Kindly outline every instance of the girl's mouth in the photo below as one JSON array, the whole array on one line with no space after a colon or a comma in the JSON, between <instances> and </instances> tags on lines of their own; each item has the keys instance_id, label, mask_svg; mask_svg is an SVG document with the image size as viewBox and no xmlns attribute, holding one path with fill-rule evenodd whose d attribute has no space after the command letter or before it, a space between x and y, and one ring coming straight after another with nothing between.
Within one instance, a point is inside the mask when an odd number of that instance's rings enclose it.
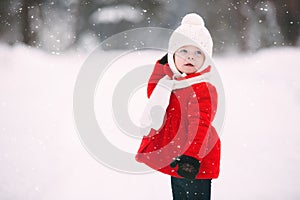
<instances>
[{"instance_id":1,"label":"girl's mouth","mask_svg":"<svg viewBox=\"0 0 300 200\"><path fill-rule=\"evenodd\" d=\"M188 64L185 64L185 66L192 67L194 67L194 65L190 63L186 63Z\"/></svg>"}]
</instances>

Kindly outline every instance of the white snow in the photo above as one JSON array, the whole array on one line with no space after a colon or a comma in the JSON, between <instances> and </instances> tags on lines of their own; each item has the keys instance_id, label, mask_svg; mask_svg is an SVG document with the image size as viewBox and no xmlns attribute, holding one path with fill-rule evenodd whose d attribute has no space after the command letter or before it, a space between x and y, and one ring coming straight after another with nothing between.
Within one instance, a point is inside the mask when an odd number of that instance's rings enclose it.
<instances>
[{"instance_id":1,"label":"white snow","mask_svg":"<svg viewBox=\"0 0 300 200\"><path fill-rule=\"evenodd\" d=\"M144 18L141 16L141 12L145 12L145 11L138 8L136 9L133 7L129 5L125 4L120 4L122 5L114 6L107 6L100 9L96 11L92 14L90 18L90 22L97 24L100 23L118 23L123 20L124 20L135 23L139 22Z\"/></svg>"},{"instance_id":2,"label":"white snow","mask_svg":"<svg viewBox=\"0 0 300 200\"><path fill-rule=\"evenodd\" d=\"M38 50L27 48L19 45L12 47L1 44L0 50L0 199L62 200L67 199L90 199L172 199L171 194L170 177L157 172L141 175L137 175L122 173L106 168L91 157L81 144L75 129L73 120L72 101L74 86L78 72L87 54L71 52L60 55L50 55ZM299 76L300 48L279 48L275 49L262 50L254 54L229 55L215 58L216 64L223 80L227 101L225 125L221 136L222 142L222 157L220 178L213 180L212 187L212 199L241 199L245 200L260 199L266 200L300 199L299 185L300 167L299 144L300 82ZM161 53L149 52L152 56L147 60L158 59ZM127 140L122 140L124 144L121 148L126 148ZM129 67L130 62L124 64L124 68ZM137 60L147 59L139 56ZM139 141L135 140L135 145L139 145Z\"/></svg>"}]
</instances>

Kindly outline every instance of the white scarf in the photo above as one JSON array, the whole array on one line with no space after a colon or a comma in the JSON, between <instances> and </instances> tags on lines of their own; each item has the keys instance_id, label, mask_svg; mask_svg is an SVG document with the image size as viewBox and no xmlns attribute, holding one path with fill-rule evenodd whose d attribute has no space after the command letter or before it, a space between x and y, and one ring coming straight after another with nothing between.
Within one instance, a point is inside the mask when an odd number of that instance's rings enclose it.
<instances>
[{"instance_id":1,"label":"white scarf","mask_svg":"<svg viewBox=\"0 0 300 200\"><path fill-rule=\"evenodd\" d=\"M143 129L148 128L152 128L156 130L160 129L163 123L166 110L169 104L170 98L172 91L179 89L185 88L202 82L210 82L211 72L210 71L203 74L190 78L181 80L176 80L173 76L173 79L166 75L161 79L158 82L150 97L148 102L144 110L140 119L140 127ZM149 134L145 132L142 135ZM214 68L211 66L211 70Z\"/></svg>"}]
</instances>

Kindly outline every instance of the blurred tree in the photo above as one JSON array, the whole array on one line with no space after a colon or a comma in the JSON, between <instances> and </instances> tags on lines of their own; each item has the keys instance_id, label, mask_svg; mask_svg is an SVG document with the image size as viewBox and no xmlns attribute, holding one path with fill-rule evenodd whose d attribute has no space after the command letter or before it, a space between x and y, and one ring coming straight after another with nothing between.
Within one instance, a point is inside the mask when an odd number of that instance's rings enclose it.
<instances>
[{"instance_id":1,"label":"blurred tree","mask_svg":"<svg viewBox=\"0 0 300 200\"><path fill-rule=\"evenodd\" d=\"M34 30L39 28L37 24L35 27L34 21L32 20L37 19L41 20L42 18L41 11L40 13L41 0L22 0L21 3L20 14L19 12L18 17L21 23L21 27L23 42L24 43L28 45L35 46L38 44L38 30Z\"/></svg>"},{"instance_id":2,"label":"blurred tree","mask_svg":"<svg viewBox=\"0 0 300 200\"><path fill-rule=\"evenodd\" d=\"M18 37L18 34L16 34L20 31L17 29L16 22L16 16L19 11L19 6L16 1L8 0L1 0L0 3L0 32L1 40L10 44L12 44L17 41Z\"/></svg>"},{"instance_id":3,"label":"blurred tree","mask_svg":"<svg viewBox=\"0 0 300 200\"><path fill-rule=\"evenodd\" d=\"M262 47L277 46L282 45L283 39L281 32L280 27L277 22L276 17L276 10L275 6L272 2L268 1L244 1L239 4L238 15L241 22L239 27L241 35L240 35L243 39L240 43L241 49L245 51L246 50L255 51Z\"/></svg>"},{"instance_id":4,"label":"blurred tree","mask_svg":"<svg viewBox=\"0 0 300 200\"><path fill-rule=\"evenodd\" d=\"M22 42L28 45L37 46L38 36L38 30L36 30L38 26L38 20L43 19L41 11L40 13L41 0L2 0L0 4L0 35L5 38L6 42L12 44L16 42Z\"/></svg>"},{"instance_id":5,"label":"blurred tree","mask_svg":"<svg viewBox=\"0 0 300 200\"><path fill-rule=\"evenodd\" d=\"M284 1L276 0L272 0L272 1L275 5L276 9L277 17L278 22L281 28L283 34L285 38L285 42L289 45L293 45L293 46L297 45L300 35L300 1L298 0L290 0Z\"/></svg>"}]
</instances>

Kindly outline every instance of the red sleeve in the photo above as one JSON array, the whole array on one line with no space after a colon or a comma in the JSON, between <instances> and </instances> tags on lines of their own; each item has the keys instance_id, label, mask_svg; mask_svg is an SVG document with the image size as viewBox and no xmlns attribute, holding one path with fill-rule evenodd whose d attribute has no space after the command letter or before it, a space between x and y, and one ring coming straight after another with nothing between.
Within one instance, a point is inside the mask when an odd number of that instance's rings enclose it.
<instances>
[{"instance_id":1,"label":"red sleeve","mask_svg":"<svg viewBox=\"0 0 300 200\"><path fill-rule=\"evenodd\" d=\"M211 123L215 115L217 107L217 92L215 87L209 83L201 83L194 87L195 93L191 97L188 103L188 117L187 115L188 121L188 137L187 141L188 141L187 145L189 145L185 153L183 154L194 157L201 161L206 154L207 145L209 133L211 129Z\"/></svg>"},{"instance_id":2,"label":"red sleeve","mask_svg":"<svg viewBox=\"0 0 300 200\"><path fill-rule=\"evenodd\" d=\"M165 76L164 69L163 70L163 65L158 62L160 61L157 61L155 65L152 73L148 82L147 93L148 98L150 98L151 95L153 91L156 86L158 81L163 77Z\"/></svg>"}]
</instances>

